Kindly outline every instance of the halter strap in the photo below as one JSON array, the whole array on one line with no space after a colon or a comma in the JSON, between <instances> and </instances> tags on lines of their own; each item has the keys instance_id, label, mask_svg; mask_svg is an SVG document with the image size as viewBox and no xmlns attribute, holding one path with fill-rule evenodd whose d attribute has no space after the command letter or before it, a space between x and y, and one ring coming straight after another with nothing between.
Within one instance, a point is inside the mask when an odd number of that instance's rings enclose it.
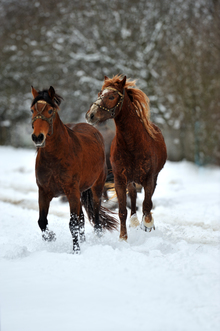
<instances>
[{"instance_id":1,"label":"halter strap","mask_svg":"<svg viewBox=\"0 0 220 331\"><path fill-rule=\"evenodd\" d=\"M119 102L113 107L111 108L104 107L100 105L95 102L91 105L93 105L93 104L97 106L103 110L108 111L106 112L111 112L111 117L114 118L115 116L115 111L117 107L121 104L119 111L120 113L123 104L124 98L124 90L123 88L123 93L120 93L117 89L110 87L106 87L102 92L107 89L110 90L116 91L119 94L120 98Z\"/></svg>"},{"instance_id":2,"label":"halter strap","mask_svg":"<svg viewBox=\"0 0 220 331\"><path fill-rule=\"evenodd\" d=\"M118 91L117 89L111 87L107 87L103 90L107 90L106 89L115 91L122 97L124 94L124 88L123 90L123 94Z\"/></svg>"},{"instance_id":3,"label":"halter strap","mask_svg":"<svg viewBox=\"0 0 220 331\"><path fill-rule=\"evenodd\" d=\"M48 118L46 117L42 114L44 110L48 103L47 102L43 100L40 100L35 103L35 109L37 113L37 115L33 118L32 119L32 129L33 127L34 122L38 119L40 119L44 120L49 123L49 128L50 126L51 133L48 133L48 135L52 135L53 133L53 118L55 117L56 111L56 109L55 111L53 107L53 112L51 116ZM37 105L38 103L43 104L44 104L44 106L41 111L38 110Z\"/></svg>"}]
</instances>

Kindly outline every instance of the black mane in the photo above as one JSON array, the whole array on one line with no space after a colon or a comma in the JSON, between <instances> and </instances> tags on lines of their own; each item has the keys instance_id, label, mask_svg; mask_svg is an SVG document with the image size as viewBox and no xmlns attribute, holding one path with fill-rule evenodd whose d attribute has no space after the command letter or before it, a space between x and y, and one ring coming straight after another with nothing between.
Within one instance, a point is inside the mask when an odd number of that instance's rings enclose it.
<instances>
[{"instance_id":1,"label":"black mane","mask_svg":"<svg viewBox=\"0 0 220 331\"><path fill-rule=\"evenodd\" d=\"M61 103L61 102L63 99L62 97L55 93L54 96L53 100L51 99L49 95L48 90L41 90L43 91L38 91L38 95L37 96L32 102L31 107L35 105L34 104L40 100L44 100L45 101L49 104L54 108L58 108Z\"/></svg>"}]
</instances>

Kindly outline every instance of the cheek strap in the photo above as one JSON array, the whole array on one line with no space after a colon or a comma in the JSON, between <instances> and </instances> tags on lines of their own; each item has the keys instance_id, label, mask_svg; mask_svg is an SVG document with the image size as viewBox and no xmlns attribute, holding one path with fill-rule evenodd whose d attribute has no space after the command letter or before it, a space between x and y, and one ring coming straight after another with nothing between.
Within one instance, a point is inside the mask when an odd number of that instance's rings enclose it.
<instances>
[{"instance_id":1,"label":"cheek strap","mask_svg":"<svg viewBox=\"0 0 220 331\"><path fill-rule=\"evenodd\" d=\"M115 116L115 112L116 108L120 105L120 107L119 111L120 113L123 104L124 98L124 88L123 90L123 94L116 90L116 89L109 87L105 88L107 89L117 91L118 95L119 93L119 97L120 97L118 102L114 107L110 108L104 107L96 103L97 102L92 103L92 105L96 105L97 106L103 110L111 113L111 118L114 118Z\"/></svg>"}]
</instances>

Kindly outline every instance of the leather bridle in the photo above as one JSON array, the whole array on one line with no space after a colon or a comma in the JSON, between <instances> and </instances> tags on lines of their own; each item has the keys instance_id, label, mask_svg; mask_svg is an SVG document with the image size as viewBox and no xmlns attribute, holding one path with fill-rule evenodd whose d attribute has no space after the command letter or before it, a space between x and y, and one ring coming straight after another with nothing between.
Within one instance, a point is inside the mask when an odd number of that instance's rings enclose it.
<instances>
[{"instance_id":1,"label":"leather bridle","mask_svg":"<svg viewBox=\"0 0 220 331\"><path fill-rule=\"evenodd\" d=\"M115 112L116 108L120 105L120 107L119 111L120 113L123 104L124 98L124 90L123 88L123 93L121 93L116 89L111 87L107 87L102 91L100 92L102 92L107 89L112 90L117 92L120 98L118 102L114 107L110 108L105 107L100 105L101 104L95 103L100 99L102 100L103 98L101 94L96 101L96 102L92 103L92 105L96 105L97 106L103 110L104 110L111 113L111 117L114 118L115 116Z\"/></svg>"},{"instance_id":2,"label":"leather bridle","mask_svg":"<svg viewBox=\"0 0 220 331\"><path fill-rule=\"evenodd\" d=\"M34 126L33 125L36 120L39 119L45 120L49 125L51 133L48 133L48 135L52 135L53 133L53 120L55 116L56 112L56 111L53 107L53 112L51 116L48 118L46 117L42 114L44 110L48 103L47 102L43 100L40 100L35 103L35 109L37 113L37 115L33 118L32 119L32 128L34 128ZM37 105L38 103L45 104L41 111L38 110Z\"/></svg>"}]
</instances>

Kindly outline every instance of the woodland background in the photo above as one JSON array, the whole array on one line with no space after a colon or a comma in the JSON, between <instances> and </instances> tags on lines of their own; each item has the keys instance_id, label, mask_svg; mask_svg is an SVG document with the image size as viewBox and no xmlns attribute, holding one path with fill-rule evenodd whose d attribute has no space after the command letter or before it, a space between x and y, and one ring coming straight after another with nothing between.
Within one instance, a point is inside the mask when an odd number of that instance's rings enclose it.
<instances>
[{"instance_id":1,"label":"woodland background","mask_svg":"<svg viewBox=\"0 0 220 331\"><path fill-rule=\"evenodd\" d=\"M39 0L35 1L21 0L0 0L0 144L26 147L31 145L31 121L30 106L32 97L31 92L31 84L37 89L48 88L51 84L64 99L61 105L60 116L64 122L75 121L85 121L85 114L101 87L105 75L111 77L116 74L122 74L132 79L137 79L137 85L150 97L151 111L151 118L163 131L167 145L169 159L176 161L186 159L201 165L209 163L220 165L220 0L138 0L93 0L89 1L79 0Z\"/></svg>"}]
</instances>

